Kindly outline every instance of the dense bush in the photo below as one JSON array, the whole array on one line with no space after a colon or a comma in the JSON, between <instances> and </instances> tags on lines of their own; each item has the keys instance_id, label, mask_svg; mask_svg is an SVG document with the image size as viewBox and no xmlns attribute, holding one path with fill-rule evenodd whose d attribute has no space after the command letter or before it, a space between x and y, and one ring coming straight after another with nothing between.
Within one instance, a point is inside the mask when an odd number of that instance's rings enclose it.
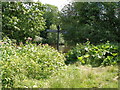
<instances>
[{"instance_id":1,"label":"dense bush","mask_svg":"<svg viewBox=\"0 0 120 90\"><path fill-rule=\"evenodd\" d=\"M16 42L21 42L19 41L25 42L26 38L30 37L34 39L36 35L38 36L40 35L40 31L44 31L45 29L45 19L43 18L44 8L42 3L40 2L35 2L37 3L33 2L2 2L2 24L3 22L2 28L3 36L7 36L11 39L14 39L18 41Z\"/></svg>"},{"instance_id":2,"label":"dense bush","mask_svg":"<svg viewBox=\"0 0 120 90\"><path fill-rule=\"evenodd\" d=\"M104 65L102 66L111 65L117 64L118 61L120 57L118 54L120 51L119 51L120 49L118 49L118 45L112 44L111 44L108 42L104 44L96 45L96 46L91 44L88 42L87 42L83 44L77 44L77 46L68 52L66 55L67 61L66 59L66 64L74 63L78 61L80 61L80 63L84 65L85 64L89 64L93 66L97 66Z\"/></svg>"},{"instance_id":3,"label":"dense bush","mask_svg":"<svg viewBox=\"0 0 120 90\"><path fill-rule=\"evenodd\" d=\"M37 80L46 78L54 73L59 70L62 69L65 64L64 63L65 58L63 54L59 53L58 51L47 45L42 45L30 44L25 45L21 44L22 45L18 46L15 44L14 44L7 43L0 46L0 50L2 50L2 54L1 56L2 60L0 62L0 66L2 70L1 75L2 73L2 86L5 87L13 87L15 82L20 81L22 81L26 79L35 79Z\"/></svg>"}]
</instances>

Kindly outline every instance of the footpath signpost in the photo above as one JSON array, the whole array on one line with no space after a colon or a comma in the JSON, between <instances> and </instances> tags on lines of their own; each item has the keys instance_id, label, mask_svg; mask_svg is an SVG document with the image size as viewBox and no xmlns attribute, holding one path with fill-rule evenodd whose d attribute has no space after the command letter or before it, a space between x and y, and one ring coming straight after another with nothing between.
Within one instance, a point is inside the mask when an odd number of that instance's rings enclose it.
<instances>
[{"instance_id":1,"label":"footpath signpost","mask_svg":"<svg viewBox=\"0 0 120 90\"><path fill-rule=\"evenodd\" d=\"M60 36L59 38L60 33L66 33L65 30L60 30L60 25L58 25L57 28L57 30L52 30L48 29L45 31L49 32L52 32L57 33L57 49L59 52L59 42Z\"/></svg>"},{"instance_id":2,"label":"footpath signpost","mask_svg":"<svg viewBox=\"0 0 120 90\"><path fill-rule=\"evenodd\" d=\"M57 38L57 49L59 52L59 36L60 30L60 26L58 24L57 29L58 33Z\"/></svg>"}]
</instances>

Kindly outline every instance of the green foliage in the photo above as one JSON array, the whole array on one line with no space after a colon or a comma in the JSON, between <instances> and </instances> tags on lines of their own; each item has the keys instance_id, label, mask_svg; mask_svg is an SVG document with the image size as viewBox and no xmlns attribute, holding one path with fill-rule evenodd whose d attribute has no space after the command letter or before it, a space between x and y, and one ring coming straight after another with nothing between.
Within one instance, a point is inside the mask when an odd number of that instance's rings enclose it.
<instances>
[{"instance_id":1,"label":"green foliage","mask_svg":"<svg viewBox=\"0 0 120 90\"><path fill-rule=\"evenodd\" d=\"M57 41L57 33L48 33L48 36L47 43L50 44L56 45ZM60 39L59 42L61 44L65 43L64 42L63 36L60 32L59 37Z\"/></svg>"},{"instance_id":2,"label":"green foliage","mask_svg":"<svg viewBox=\"0 0 120 90\"><path fill-rule=\"evenodd\" d=\"M3 26L2 30L4 34L4 36L7 36L11 39L16 39L18 41L25 41L25 38L32 37L34 39L36 35L40 36L40 31L43 31L45 28L45 19L43 17L43 7L42 7L43 5L39 2L35 3L31 2L2 2L2 21L3 25L1 26Z\"/></svg>"},{"instance_id":3,"label":"green foliage","mask_svg":"<svg viewBox=\"0 0 120 90\"><path fill-rule=\"evenodd\" d=\"M64 62L65 58L63 54L59 53L58 51L47 45L41 45L41 44L37 46L36 44L29 44L25 45L21 44L22 45L18 46L15 44L9 42L9 43L4 44L0 46L0 50L2 51L2 59L0 61L2 77L2 86L5 88L13 87L17 81L19 82L23 82L24 80L33 79L39 80L42 79L47 78L51 75L55 73L61 69L64 68Z\"/></svg>"},{"instance_id":4,"label":"green foliage","mask_svg":"<svg viewBox=\"0 0 120 90\"><path fill-rule=\"evenodd\" d=\"M53 24L57 24L55 23L59 20L57 19L58 17L59 12L57 7L53 5L47 4L45 4L44 7L45 7L44 10L44 16L43 17L45 18L46 24L46 28L49 29L51 28L49 27Z\"/></svg>"},{"instance_id":5,"label":"green foliage","mask_svg":"<svg viewBox=\"0 0 120 90\"><path fill-rule=\"evenodd\" d=\"M118 64L116 63L120 60L118 59L120 56L117 54L120 54L120 50L117 45L111 44L108 42L104 44L96 45L96 46L91 44L88 42L87 42L83 44L77 44L77 46L68 52L66 56L67 60L66 61L67 64L72 63L74 63L78 61L80 62L80 64L86 65L84 64L89 64L93 66L98 66L102 65L104 66L109 65L113 65Z\"/></svg>"},{"instance_id":6,"label":"green foliage","mask_svg":"<svg viewBox=\"0 0 120 90\"><path fill-rule=\"evenodd\" d=\"M54 76L49 79L46 82L48 83L43 87L46 88L95 88L93 87L100 88L118 88L118 83L117 76L118 68L119 67L115 66L99 67L93 68L89 66L82 66L80 65L76 67L75 65L71 65L67 67L64 71L60 71L59 75Z\"/></svg>"},{"instance_id":7,"label":"green foliage","mask_svg":"<svg viewBox=\"0 0 120 90\"><path fill-rule=\"evenodd\" d=\"M45 29L51 29L51 26L55 25L53 26L60 25L56 22L58 22L58 18L59 14L58 16L59 13L58 8L56 6L48 4L45 4L44 7L44 12L43 16L45 20L46 24L45 23L46 27ZM49 32L43 31L41 33L41 37L43 37L45 39L50 39L48 38L49 36L47 33ZM56 30L55 28L54 30ZM47 42L47 41L46 40L46 42Z\"/></svg>"},{"instance_id":8,"label":"green foliage","mask_svg":"<svg viewBox=\"0 0 120 90\"><path fill-rule=\"evenodd\" d=\"M120 3L118 2L74 2L65 6L64 7L61 12L61 20L62 24L61 25L63 30L66 30L67 32L68 33L64 34L64 37L67 42L71 44L75 44L81 42L86 42L88 38L90 42L93 43L99 43L108 41L115 42L120 42L120 29L119 31L120 25L120 16L119 9Z\"/></svg>"},{"instance_id":9,"label":"green foliage","mask_svg":"<svg viewBox=\"0 0 120 90\"><path fill-rule=\"evenodd\" d=\"M48 43L50 45L56 45L57 41L58 33L56 32L47 32L47 37L46 35L47 38L46 39L43 37L42 43ZM63 34L61 33L59 33L59 43L61 44L65 43L64 42ZM53 23L50 27L50 30L56 30L57 31L56 25L54 24ZM42 33L42 35L45 35L45 33Z\"/></svg>"}]
</instances>

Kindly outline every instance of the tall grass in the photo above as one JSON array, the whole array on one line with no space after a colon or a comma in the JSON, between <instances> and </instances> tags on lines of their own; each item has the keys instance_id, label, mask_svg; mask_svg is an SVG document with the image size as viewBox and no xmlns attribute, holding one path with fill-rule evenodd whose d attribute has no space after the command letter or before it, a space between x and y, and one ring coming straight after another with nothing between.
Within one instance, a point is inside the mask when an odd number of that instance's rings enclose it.
<instances>
[{"instance_id":1,"label":"tall grass","mask_svg":"<svg viewBox=\"0 0 120 90\"><path fill-rule=\"evenodd\" d=\"M101 67L93 68L89 66L81 66L77 67L73 65L71 66L69 66L66 70L59 73L59 75L53 76L48 80L47 79L47 83L46 86L43 87L54 88L95 88L93 87L98 88L118 88L117 73L117 66L113 66Z\"/></svg>"},{"instance_id":2,"label":"tall grass","mask_svg":"<svg viewBox=\"0 0 120 90\"><path fill-rule=\"evenodd\" d=\"M98 67L94 68L90 66L80 66L70 65L72 66L68 66L65 70L59 71L59 73L53 75L48 79L43 79L39 80L27 78L25 80L19 81L16 80L16 82L13 87L16 88L118 88L118 75L117 77L118 70L117 66Z\"/></svg>"}]
</instances>

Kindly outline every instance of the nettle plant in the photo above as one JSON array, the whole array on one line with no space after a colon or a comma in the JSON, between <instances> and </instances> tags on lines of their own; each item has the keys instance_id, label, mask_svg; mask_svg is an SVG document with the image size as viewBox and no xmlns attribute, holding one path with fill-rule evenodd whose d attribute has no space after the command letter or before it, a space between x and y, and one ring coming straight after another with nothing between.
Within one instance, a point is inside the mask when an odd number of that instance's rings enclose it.
<instances>
[{"instance_id":1,"label":"nettle plant","mask_svg":"<svg viewBox=\"0 0 120 90\"><path fill-rule=\"evenodd\" d=\"M87 42L83 44L77 44L76 47L69 51L66 55L66 60L67 58L66 62L67 64L74 63L79 61L81 65L89 64L93 66L99 66L103 65L101 66L113 65L118 64L116 63L120 60L117 58L120 58L120 56L118 55L120 51L118 50L120 50L118 46L119 45L111 44L108 42L104 44L96 45L96 46L92 44L89 43L91 42Z\"/></svg>"},{"instance_id":2,"label":"nettle plant","mask_svg":"<svg viewBox=\"0 0 120 90\"><path fill-rule=\"evenodd\" d=\"M65 64L64 65L65 58L63 54L58 52L58 51L51 47L46 44L42 45L43 44L38 45L34 44L30 44L30 43L26 45L20 44L22 45L18 46L15 44L9 43L7 43L0 46L0 50L2 51L2 55L1 56L2 60L0 61L2 78L2 86L6 88L10 87L14 87L13 86L16 81L25 80L26 78L37 79L37 80L42 79L48 78L51 75L64 68Z\"/></svg>"}]
</instances>

